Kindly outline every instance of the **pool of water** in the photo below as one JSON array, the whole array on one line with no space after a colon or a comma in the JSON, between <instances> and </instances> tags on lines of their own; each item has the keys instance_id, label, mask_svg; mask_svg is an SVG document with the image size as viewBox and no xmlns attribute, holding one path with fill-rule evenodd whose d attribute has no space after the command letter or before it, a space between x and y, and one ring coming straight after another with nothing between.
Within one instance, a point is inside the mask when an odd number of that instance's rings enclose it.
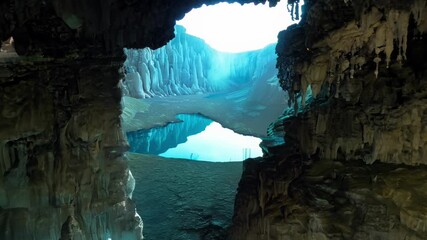
<instances>
[{"instance_id":1,"label":"pool of water","mask_svg":"<svg viewBox=\"0 0 427 240\"><path fill-rule=\"evenodd\" d=\"M241 161L251 157L255 157L262 156L262 152L259 146L261 139L255 137L238 134L229 129L222 127L220 124L198 114L180 114L176 117L182 121L175 123L171 123L163 127L127 133L128 140L131 147L130 152L154 154L170 158L181 158L195 160L219 162L237 161Z\"/></svg>"}]
</instances>

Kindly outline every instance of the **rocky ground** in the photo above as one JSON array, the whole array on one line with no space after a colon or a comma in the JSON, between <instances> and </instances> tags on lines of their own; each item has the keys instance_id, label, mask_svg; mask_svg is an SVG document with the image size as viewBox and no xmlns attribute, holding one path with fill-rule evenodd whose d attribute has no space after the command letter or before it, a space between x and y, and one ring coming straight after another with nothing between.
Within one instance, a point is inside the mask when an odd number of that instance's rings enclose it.
<instances>
[{"instance_id":1,"label":"rocky ground","mask_svg":"<svg viewBox=\"0 0 427 240\"><path fill-rule=\"evenodd\" d=\"M233 211L234 199L237 187L242 171L242 162L218 163L177 159L169 159L151 155L134 154L128 153L130 167L134 175L136 187L133 194L133 199L144 222L144 237L148 240L166 239L171 240L225 239L226 228L230 225Z\"/></svg>"},{"instance_id":2,"label":"rocky ground","mask_svg":"<svg viewBox=\"0 0 427 240\"><path fill-rule=\"evenodd\" d=\"M138 211L144 222L144 237L149 240L163 239L178 240L214 239L223 240L232 218L235 194L242 171L242 162L218 163L177 159L169 159L151 155L128 153L130 167L136 181L133 199L136 203ZM122 118L122 124L125 132L165 125L169 122L176 121L175 115L182 113L200 113L239 133L256 136L266 136L266 129L282 112L285 107L284 101L273 104L267 100L263 103L256 101L250 101L251 94L249 89L227 93L222 93L198 95L173 96L160 98L140 99L125 96L122 100L123 111Z\"/></svg>"}]
</instances>

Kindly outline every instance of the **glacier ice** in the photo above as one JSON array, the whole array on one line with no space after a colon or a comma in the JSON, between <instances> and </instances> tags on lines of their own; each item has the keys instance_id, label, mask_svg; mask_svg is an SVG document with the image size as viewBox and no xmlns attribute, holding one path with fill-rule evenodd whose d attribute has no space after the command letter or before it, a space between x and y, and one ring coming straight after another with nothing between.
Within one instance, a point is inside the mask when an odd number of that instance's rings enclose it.
<instances>
[{"instance_id":1,"label":"glacier ice","mask_svg":"<svg viewBox=\"0 0 427 240\"><path fill-rule=\"evenodd\" d=\"M242 53L226 53L217 51L205 43L202 39L186 34L184 27L176 25L176 37L165 46L156 50L152 50L148 48L140 49L124 49L127 59L124 65L125 78L123 79L122 86L124 94L137 98L150 98L154 96L166 96L199 94L216 92L234 90L241 86L252 82L267 74L270 78L276 76L275 61L276 56L274 50L275 46L272 44L261 50Z\"/></svg>"}]
</instances>

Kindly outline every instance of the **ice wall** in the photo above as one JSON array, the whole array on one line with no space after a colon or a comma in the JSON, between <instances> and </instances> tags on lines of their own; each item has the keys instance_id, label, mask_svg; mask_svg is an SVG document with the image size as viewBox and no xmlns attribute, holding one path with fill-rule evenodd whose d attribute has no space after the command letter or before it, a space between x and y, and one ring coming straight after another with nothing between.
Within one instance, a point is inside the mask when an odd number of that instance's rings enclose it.
<instances>
[{"instance_id":1,"label":"ice wall","mask_svg":"<svg viewBox=\"0 0 427 240\"><path fill-rule=\"evenodd\" d=\"M184 27L177 25L175 29L176 37L165 46L156 50L152 50L148 48L142 49L124 49L127 59L124 65L125 73L125 78L122 84L123 94L138 98L149 98L155 96L184 95L223 91L227 90L231 90L251 82L256 79L265 75L267 70L270 77L276 76L274 46L270 45L265 48L260 50L236 54L219 52L212 48L201 39L187 34Z\"/></svg>"}]
</instances>

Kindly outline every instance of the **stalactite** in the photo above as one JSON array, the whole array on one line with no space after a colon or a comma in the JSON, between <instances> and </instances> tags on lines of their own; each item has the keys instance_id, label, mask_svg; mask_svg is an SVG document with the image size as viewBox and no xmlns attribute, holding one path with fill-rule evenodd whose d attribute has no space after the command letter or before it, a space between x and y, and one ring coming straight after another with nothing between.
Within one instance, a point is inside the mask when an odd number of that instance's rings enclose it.
<instances>
[{"instance_id":1,"label":"stalactite","mask_svg":"<svg viewBox=\"0 0 427 240\"><path fill-rule=\"evenodd\" d=\"M288 0L288 9L287 9L290 14L293 21L295 20L299 20L300 16L299 15L299 0Z\"/></svg>"},{"instance_id":2,"label":"stalactite","mask_svg":"<svg viewBox=\"0 0 427 240\"><path fill-rule=\"evenodd\" d=\"M374 73L376 78L378 78L379 72L379 64L381 61L381 59L378 54L379 54L379 51L376 52L378 52L376 58L375 56L374 61L376 65L376 67Z\"/></svg>"},{"instance_id":3,"label":"stalactite","mask_svg":"<svg viewBox=\"0 0 427 240\"><path fill-rule=\"evenodd\" d=\"M415 0L412 6L411 7L411 11L414 17L415 21L416 22L420 32L422 35L424 29L420 28L419 28L421 24L426 24L426 20L424 16L424 15L427 10L427 1L423 0Z\"/></svg>"},{"instance_id":4,"label":"stalactite","mask_svg":"<svg viewBox=\"0 0 427 240\"><path fill-rule=\"evenodd\" d=\"M372 7L369 12L362 14L359 26L356 22L350 22L342 30L331 33L323 40L317 43L318 50L324 47L332 48L329 54L329 60L324 60L329 63L329 67L323 70L320 68L320 64L316 62L319 57L315 57L308 61L304 61L304 64L309 64L310 68L319 67L314 71L308 70L302 71L290 63L293 61L284 61L281 67L284 70L280 80L282 87L290 92L289 86L296 85L291 82L298 82L297 78L293 76L292 71L296 71L300 76L302 85L306 81L313 91L313 96L316 97L318 91L325 82L329 82L329 86L336 81L336 86L335 97L339 97L339 87L346 75L352 80L358 70L359 72L365 64L370 53L361 48L366 45L369 51L375 52L375 56L372 60L375 64L374 74L378 79L381 65L381 53L385 53L385 65L388 69L394 60L401 65L406 60L407 42L409 18L409 12L404 10L389 10L385 15L375 7ZM412 8L412 12L418 16L421 16L425 7L425 1L417 1ZM301 104L305 105L305 88L303 87L295 92L301 92L302 100ZM291 101L295 101L294 94L289 93ZM396 59L391 59L394 50L396 50ZM319 76L326 76L323 80ZM423 21L422 18L416 21Z\"/></svg>"},{"instance_id":5,"label":"stalactite","mask_svg":"<svg viewBox=\"0 0 427 240\"><path fill-rule=\"evenodd\" d=\"M386 67L389 68L391 60L391 55L394 49L394 36L393 31L388 24L386 32L386 42L385 46L386 60Z\"/></svg>"},{"instance_id":6,"label":"stalactite","mask_svg":"<svg viewBox=\"0 0 427 240\"><path fill-rule=\"evenodd\" d=\"M261 180L256 193L250 188L239 197L257 199L263 211L251 215L254 220L251 226L241 226L249 229L241 239L265 239L269 237L266 230L272 234L271 239L327 239L338 235L345 238L392 238L398 235L422 238L424 232L424 215L406 208L413 203L416 209L422 209L418 201L409 201L407 196L419 195L402 185L409 176L401 175L397 185L390 184L391 179L405 171L410 174L419 171L421 179L425 177L425 150L427 129L422 124L426 106L424 97L425 87L418 84L422 79L416 80L408 64L403 64L401 69L397 69L398 63L405 61L409 17L407 9L410 3L400 2L391 7L378 6L381 12L372 4L383 4L388 1L357 1L366 4L360 21L353 21L315 41L308 54L304 56L305 40L300 32L288 29L283 41L290 46L297 46L302 49L279 54L280 81L282 87L288 91L295 104L300 98L304 103L305 89L311 86L313 93L323 76L322 71L327 72L324 82L336 87L336 91L331 90L330 97L337 96L340 100L316 101L293 116L287 115L277 121L269 134L284 134L286 143L283 147L283 152L274 153L259 163L265 166L247 176L248 181ZM295 148L299 156L315 153L316 160L306 159L308 163L296 181L289 180L289 186L282 191L278 179L295 175L294 171L287 172L288 165L282 167L281 162L291 162L295 159L288 154ZM303 24L305 33L318 30L313 22ZM258 170L275 169L281 168L280 174L258 174ZM392 177L381 183L379 172L388 172L391 168ZM313 9L322 8L331 1L314 1ZM324 57L327 67L322 70L320 56ZM395 188L402 188L405 197L397 199L401 193ZM393 229L387 227L390 222L394 225ZM313 171L313 167L318 164L319 168ZM391 212L390 205L397 211ZM412 183L420 181L414 178ZM372 203L366 199L375 199ZM423 8L427 1L422 1ZM275 151L275 147L268 150Z\"/></svg>"}]
</instances>

